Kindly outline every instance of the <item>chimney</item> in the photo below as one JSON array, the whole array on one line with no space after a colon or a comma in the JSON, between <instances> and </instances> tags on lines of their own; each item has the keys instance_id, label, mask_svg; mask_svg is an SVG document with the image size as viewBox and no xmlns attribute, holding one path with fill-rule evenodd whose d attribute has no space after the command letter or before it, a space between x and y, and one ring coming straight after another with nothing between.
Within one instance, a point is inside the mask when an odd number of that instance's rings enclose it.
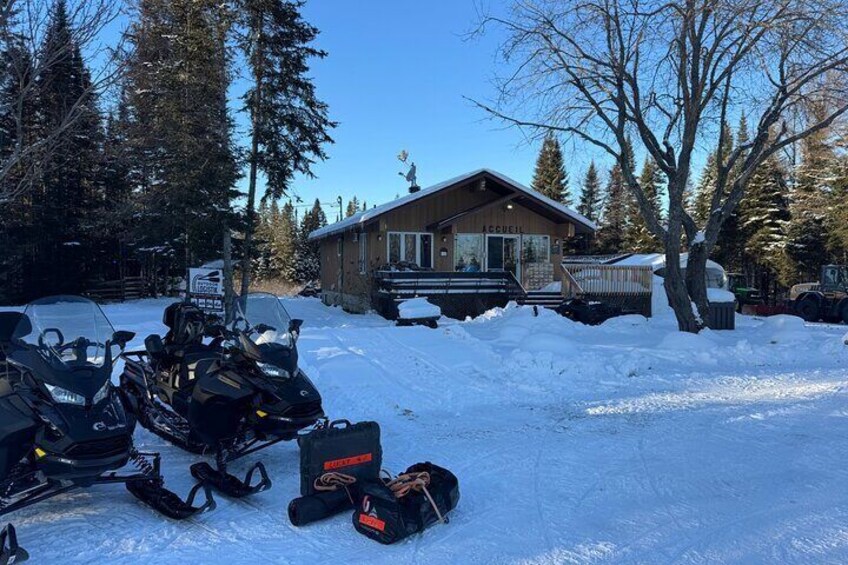
<instances>
[{"instance_id":1,"label":"chimney","mask_svg":"<svg viewBox=\"0 0 848 565\"><path fill-rule=\"evenodd\" d=\"M412 194L416 193L420 191L421 187L416 184L414 184L409 187L409 193Z\"/></svg>"}]
</instances>

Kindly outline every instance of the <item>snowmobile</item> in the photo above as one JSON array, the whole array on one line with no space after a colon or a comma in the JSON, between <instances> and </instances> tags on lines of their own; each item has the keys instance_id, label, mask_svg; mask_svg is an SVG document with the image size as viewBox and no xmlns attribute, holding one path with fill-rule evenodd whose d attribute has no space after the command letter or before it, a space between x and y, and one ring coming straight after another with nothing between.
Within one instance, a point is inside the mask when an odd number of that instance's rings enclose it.
<instances>
[{"instance_id":1,"label":"snowmobile","mask_svg":"<svg viewBox=\"0 0 848 565\"><path fill-rule=\"evenodd\" d=\"M110 380L114 358L135 335L131 332L114 330L99 306L87 299L73 296L59 296L40 299L29 304L23 313L7 312L0 314L0 516L75 489L106 483L122 483L135 497L168 517L182 519L215 508L210 489L199 481L185 501L163 487L159 454L139 452L134 447L132 438L135 422L125 411L121 400ZM28 556L17 546L14 529L10 526L0 534L0 563L20 562ZM193 501L202 488L206 501L196 508Z\"/></svg>"},{"instance_id":2,"label":"snowmobile","mask_svg":"<svg viewBox=\"0 0 848 565\"><path fill-rule=\"evenodd\" d=\"M215 455L216 468L203 461L191 466L192 475L230 497L238 498L269 489L271 482L263 464L257 461L242 480L228 473L227 464L278 442L295 439L300 431L325 422L321 397L314 385L298 366L297 341L302 321L290 318L277 297L263 293L252 293L238 301L234 323L226 327L191 303L179 302L167 307L162 320L169 330L165 336L151 335L145 341L145 351L128 352L123 355L126 362L121 381L128 409L135 414L142 426L189 452ZM260 479L253 483L256 472Z\"/></svg>"}]
</instances>

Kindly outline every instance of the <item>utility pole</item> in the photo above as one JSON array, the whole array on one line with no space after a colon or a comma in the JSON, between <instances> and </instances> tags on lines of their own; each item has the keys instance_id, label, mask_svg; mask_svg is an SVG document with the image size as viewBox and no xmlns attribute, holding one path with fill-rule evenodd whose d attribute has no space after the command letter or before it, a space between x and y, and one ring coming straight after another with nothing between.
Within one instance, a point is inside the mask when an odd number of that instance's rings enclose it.
<instances>
[{"instance_id":1,"label":"utility pole","mask_svg":"<svg viewBox=\"0 0 848 565\"><path fill-rule=\"evenodd\" d=\"M341 221L343 218L343 200L341 194L337 199L339 209L338 216L338 221Z\"/></svg>"}]
</instances>

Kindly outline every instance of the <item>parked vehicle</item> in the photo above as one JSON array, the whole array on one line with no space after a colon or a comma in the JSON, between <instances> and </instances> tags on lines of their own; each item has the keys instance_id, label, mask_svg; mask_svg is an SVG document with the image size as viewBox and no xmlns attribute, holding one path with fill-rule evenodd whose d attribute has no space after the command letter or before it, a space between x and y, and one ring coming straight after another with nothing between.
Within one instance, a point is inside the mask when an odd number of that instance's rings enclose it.
<instances>
[{"instance_id":1,"label":"parked vehicle","mask_svg":"<svg viewBox=\"0 0 848 565\"><path fill-rule=\"evenodd\" d=\"M123 483L134 496L169 518L182 519L215 507L209 488L198 482L185 502L163 486L158 453L141 453L133 447L134 418L127 414L110 378L115 357L135 335L131 332L114 330L99 306L87 299L73 296L59 296L40 299L29 304L23 313L7 312L0 314L0 359L3 372L0 382L0 516L69 491L102 483ZM1 537L10 544L0 552L0 562L22 561L26 553L12 547L15 532L11 530ZM200 507L192 506L199 489L204 489L206 500Z\"/></svg>"},{"instance_id":2,"label":"parked vehicle","mask_svg":"<svg viewBox=\"0 0 848 565\"><path fill-rule=\"evenodd\" d=\"M822 267L821 281L816 285L805 284L799 289L794 287L791 294L797 297L792 302L795 312L805 320L811 322L822 320L829 322L843 322L848 323L848 266L842 265L829 265Z\"/></svg>"},{"instance_id":3,"label":"parked vehicle","mask_svg":"<svg viewBox=\"0 0 848 565\"><path fill-rule=\"evenodd\" d=\"M760 290L755 287L749 286L746 278L743 274L737 273L727 273L728 285L728 289L736 296L737 310L741 313L743 306L758 306L764 304L764 298Z\"/></svg>"},{"instance_id":4,"label":"parked vehicle","mask_svg":"<svg viewBox=\"0 0 848 565\"><path fill-rule=\"evenodd\" d=\"M166 336L150 335L145 341L146 351L125 352L126 365L120 381L129 410L137 416L141 425L171 442L193 453L215 453L216 468L205 462L196 463L191 469L192 475L229 496L241 497L270 488L271 482L262 463L257 462L242 480L227 473L227 463L279 442L296 438L299 431L314 425L324 418L320 394L298 365L297 342L302 321L291 319L277 298L268 293L252 293L238 302L236 320L228 329L190 303L174 303L165 310L164 323L170 328ZM251 484L255 473L260 474L258 482Z\"/></svg>"}]
</instances>

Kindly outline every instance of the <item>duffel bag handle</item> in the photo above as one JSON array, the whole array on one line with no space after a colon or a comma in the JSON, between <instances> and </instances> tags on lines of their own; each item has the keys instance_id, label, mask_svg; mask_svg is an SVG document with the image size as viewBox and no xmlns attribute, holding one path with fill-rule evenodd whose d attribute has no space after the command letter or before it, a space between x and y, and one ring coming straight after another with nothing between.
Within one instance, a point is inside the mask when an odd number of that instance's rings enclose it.
<instances>
[{"instance_id":1,"label":"duffel bag handle","mask_svg":"<svg viewBox=\"0 0 848 565\"><path fill-rule=\"evenodd\" d=\"M349 427L352 425L350 421L346 419L338 419L340 420L335 420L330 422L328 425L329 428L335 428L342 427L341 424L344 424L343 428L344 427Z\"/></svg>"}]
</instances>

